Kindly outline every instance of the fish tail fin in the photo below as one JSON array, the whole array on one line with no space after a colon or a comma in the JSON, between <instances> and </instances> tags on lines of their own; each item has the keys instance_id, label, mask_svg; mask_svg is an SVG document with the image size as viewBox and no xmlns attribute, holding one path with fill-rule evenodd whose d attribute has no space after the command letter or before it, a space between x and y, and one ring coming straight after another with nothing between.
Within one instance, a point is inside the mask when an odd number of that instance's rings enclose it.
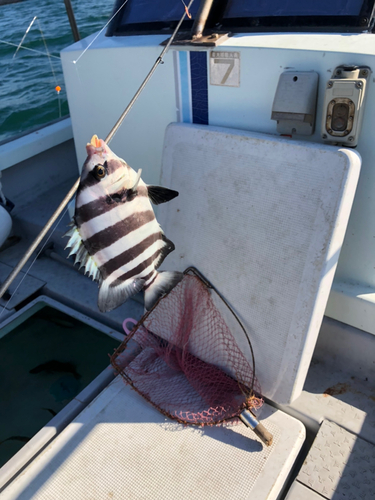
<instances>
[{"instance_id":1,"label":"fish tail fin","mask_svg":"<svg viewBox=\"0 0 375 500\"><path fill-rule=\"evenodd\" d=\"M144 295L145 307L148 312L155 304L160 297L165 294L169 292L181 281L183 277L183 273L177 272L172 272L167 271L159 273L158 271L155 279L145 289Z\"/></svg>"}]
</instances>

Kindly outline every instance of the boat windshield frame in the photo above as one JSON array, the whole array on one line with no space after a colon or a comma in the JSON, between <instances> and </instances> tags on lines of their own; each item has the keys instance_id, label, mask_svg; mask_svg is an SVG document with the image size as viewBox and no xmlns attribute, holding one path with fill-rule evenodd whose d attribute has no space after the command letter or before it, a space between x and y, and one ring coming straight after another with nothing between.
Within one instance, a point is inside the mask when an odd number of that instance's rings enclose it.
<instances>
[{"instance_id":1,"label":"boat windshield frame","mask_svg":"<svg viewBox=\"0 0 375 500\"><path fill-rule=\"evenodd\" d=\"M207 34L214 32L249 33L254 32L345 32L353 33L374 32L374 26L375 0L363 0L358 15L345 15L348 13L352 14L358 7L358 0L351 0L351 6L342 9L343 15L265 15L260 15L254 6L254 11L257 15L249 16L249 5L243 11L243 16L231 16L231 10L236 14L241 13L241 3L246 5L246 0L214 0L207 19L206 30ZM155 9L155 0L143 0L142 7L137 14L137 0L128 0L122 9L125 0L116 0L114 5L113 14L119 11L107 28L106 36L121 36L159 34L168 35L172 33L179 19L175 18L171 19L171 13L167 10L169 1L172 6L172 0L164 0L160 2L160 10ZM190 32L194 21L194 15L200 2L196 0L197 5L193 4L194 10L192 18L184 21L181 27L180 32ZM271 6L276 0L268 0L267 5ZM183 1L178 16L183 13ZM142 16L137 23L137 15ZM150 9L146 6L149 1ZM301 5L301 0L297 5Z\"/></svg>"}]
</instances>

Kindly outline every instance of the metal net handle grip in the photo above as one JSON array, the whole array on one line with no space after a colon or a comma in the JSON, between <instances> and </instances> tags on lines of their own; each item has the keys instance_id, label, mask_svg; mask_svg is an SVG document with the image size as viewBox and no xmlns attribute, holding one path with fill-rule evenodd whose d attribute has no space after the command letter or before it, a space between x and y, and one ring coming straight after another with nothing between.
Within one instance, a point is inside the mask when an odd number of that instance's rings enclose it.
<instances>
[{"instance_id":1,"label":"metal net handle grip","mask_svg":"<svg viewBox=\"0 0 375 500\"><path fill-rule=\"evenodd\" d=\"M245 410L238 416L245 425L253 430L253 431L261 440L266 446L270 446L273 440L273 436L256 418L253 413L248 410Z\"/></svg>"}]
</instances>

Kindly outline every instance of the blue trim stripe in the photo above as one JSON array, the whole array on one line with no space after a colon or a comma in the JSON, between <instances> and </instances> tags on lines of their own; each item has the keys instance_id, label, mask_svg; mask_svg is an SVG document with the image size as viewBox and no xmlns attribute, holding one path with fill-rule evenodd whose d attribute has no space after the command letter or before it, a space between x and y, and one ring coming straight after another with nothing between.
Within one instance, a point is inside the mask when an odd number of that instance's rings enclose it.
<instances>
[{"instance_id":1,"label":"blue trim stripe","mask_svg":"<svg viewBox=\"0 0 375 500\"><path fill-rule=\"evenodd\" d=\"M192 102L192 109L193 123L198 124L204 124L208 125L209 121L208 110L208 84L207 61L207 52L191 51L190 56L191 90Z\"/></svg>"},{"instance_id":2,"label":"blue trim stripe","mask_svg":"<svg viewBox=\"0 0 375 500\"><path fill-rule=\"evenodd\" d=\"M180 81L180 89L181 93L180 97L181 113L182 123L192 123L191 102L190 76L189 52L181 51L179 53Z\"/></svg>"}]
</instances>

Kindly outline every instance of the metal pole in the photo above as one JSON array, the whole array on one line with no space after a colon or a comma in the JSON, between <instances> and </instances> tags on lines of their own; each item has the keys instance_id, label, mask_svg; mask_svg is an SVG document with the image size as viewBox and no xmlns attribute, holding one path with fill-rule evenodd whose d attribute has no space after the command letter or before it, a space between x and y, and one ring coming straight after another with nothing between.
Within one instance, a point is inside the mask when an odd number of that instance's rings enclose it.
<instances>
[{"instance_id":1,"label":"metal pole","mask_svg":"<svg viewBox=\"0 0 375 500\"><path fill-rule=\"evenodd\" d=\"M21 260L11 273L0 289L0 299L9 287L46 234L68 203L78 189L80 178L78 178L74 185L59 206L27 251ZM142 91L150 79L156 68L160 63L164 63L162 59L173 41L186 15L185 11L167 44L163 49L160 55L154 64L149 73L132 99L123 113L115 124L105 140L106 143L109 143L115 134ZM191 0L187 8L189 10L194 0Z\"/></svg>"},{"instance_id":2,"label":"metal pole","mask_svg":"<svg viewBox=\"0 0 375 500\"><path fill-rule=\"evenodd\" d=\"M75 42L79 41L81 39L76 22L76 21L71 3L71 0L64 0L64 2L66 10L70 24L73 36Z\"/></svg>"},{"instance_id":3,"label":"metal pole","mask_svg":"<svg viewBox=\"0 0 375 500\"><path fill-rule=\"evenodd\" d=\"M202 36L207 20L209 14L214 0L201 0L198 12L191 31L191 35L193 39L199 38Z\"/></svg>"}]
</instances>

